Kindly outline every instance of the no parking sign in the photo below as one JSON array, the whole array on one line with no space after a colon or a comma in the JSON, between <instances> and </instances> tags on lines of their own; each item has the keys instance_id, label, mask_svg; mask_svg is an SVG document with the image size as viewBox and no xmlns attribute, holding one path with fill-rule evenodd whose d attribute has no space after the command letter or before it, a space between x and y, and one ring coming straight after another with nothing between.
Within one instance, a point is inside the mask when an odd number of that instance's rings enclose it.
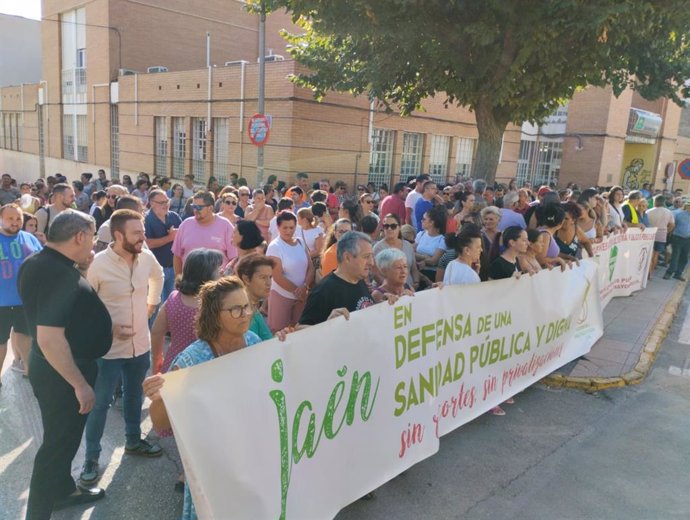
<instances>
[{"instance_id":1,"label":"no parking sign","mask_svg":"<svg viewBox=\"0 0 690 520\"><path fill-rule=\"evenodd\" d=\"M250 141L257 146L262 146L267 143L270 132L270 120L265 114L255 114L250 118L248 126L248 133Z\"/></svg>"},{"instance_id":2,"label":"no parking sign","mask_svg":"<svg viewBox=\"0 0 690 520\"><path fill-rule=\"evenodd\" d=\"M682 179L690 179L690 159L686 159L679 163L677 170Z\"/></svg>"}]
</instances>

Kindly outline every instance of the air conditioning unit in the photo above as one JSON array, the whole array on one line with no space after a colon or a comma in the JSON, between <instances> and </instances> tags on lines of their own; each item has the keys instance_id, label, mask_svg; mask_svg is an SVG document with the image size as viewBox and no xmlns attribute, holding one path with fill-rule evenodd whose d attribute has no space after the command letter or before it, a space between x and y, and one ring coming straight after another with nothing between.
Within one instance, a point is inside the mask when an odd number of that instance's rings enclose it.
<instances>
[{"instance_id":1,"label":"air conditioning unit","mask_svg":"<svg viewBox=\"0 0 690 520\"><path fill-rule=\"evenodd\" d=\"M164 66L153 66L147 68L147 73L157 73L168 72L168 68Z\"/></svg>"},{"instance_id":2,"label":"air conditioning unit","mask_svg":"<svg viewBox=\"0 0 690 520\"><path fill-rule=\"evenodd\" d=\"M249 62L245 60L236 60L232 61L228 61L224 63L224 66L228 66L243 65L241 64L247 65Z\"/></svg>"},{"instance_id":3,"label":"air conditioning unit","mask_svg":"<svg viewBox=\"0 0 690 520\"><path fill-rule=\"evenodd\" d=\"M271 62L285 61L285 60L284 56L278 55L267 55L269 56L265 56L265 61L266 63ZM259 59L258 57L257 62L259 62L260 58Z\"/></svg>"},{"instance_id":4,"label":"air conditioning unit","mask_svg":"<svg viewBox=\"0 0 690 520\"><path fill-rule=\"evenodd\" d=\"M120 68L118 72L118 75L121 76L125 76L138 74L138 72L136 70L124 68Z\"/></svg>"}]
</instances>

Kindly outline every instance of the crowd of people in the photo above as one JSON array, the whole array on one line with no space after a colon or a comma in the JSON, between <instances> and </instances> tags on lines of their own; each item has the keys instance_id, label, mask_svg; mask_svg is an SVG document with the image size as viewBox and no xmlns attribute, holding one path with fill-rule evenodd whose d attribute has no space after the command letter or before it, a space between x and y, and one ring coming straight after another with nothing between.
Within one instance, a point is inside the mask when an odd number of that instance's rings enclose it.
<instances>
[{"instance_id":1,"label":"crowd of people","mask_svg":"<svg viewBox=\"0 0 690 520\"><path fill-rule=\"evenodd\" d=\"M29 378L41 410L45 437L36 457L30 486L27 520L48 519L52 511L103 498L105 491L95 486L100 476L99 458L107 413L114 399L121 398L125 427L125 454L152 458L162 455L161 447L141 434L143 397L150 397L152 421L161 436L171 428L160 395L165 371L182 369L297 330L378 304L439 286L472 284L536 273L541 269L564 268L591 253L594 243L630 227L656 227L651 277L657 264L668 266L663 278L682 279L690 250L690 202L679 192L651 191L649 184L627 193L622 187L590 188L545 186L488 184L482 180L463 179L441 186L425 174L391 186L357 185L352 193L342 180L332 186L327 178L311 184L308 173L297 173L292 186L270 175L266 185L252 189L234 173L226 187L211 178L203 188L188 174L181 183L141 173L134 183L126 174L119 181L109 180L101 169L95 178L87 172L71 184L60 174L21 184L5 173L0 188L0 365L4 362L10 337L14 358L11 368ZM83 435L87 449L78 484L69 471ZM184 519L196 518L192 501L181 475L176 487L184 492ZM505 415L500 406L489 413Z\"/></svg>"}]
</instances>

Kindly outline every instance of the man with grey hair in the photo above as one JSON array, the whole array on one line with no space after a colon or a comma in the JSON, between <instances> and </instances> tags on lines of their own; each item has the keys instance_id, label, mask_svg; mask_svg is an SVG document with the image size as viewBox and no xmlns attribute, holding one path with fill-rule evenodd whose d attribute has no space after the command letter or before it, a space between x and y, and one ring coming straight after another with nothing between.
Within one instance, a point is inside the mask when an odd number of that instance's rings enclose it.
<instances>
[{"instance_id":1,"label":"man with grey hair","mask_svg":"<svg viewBox=\"0 0 690 520\"><path fill-rule=\"evenodd\" d=\"M19 274L18 285L32 342L29 378L40 407L44 434L42 443L36 455L30 486L26 520L49 519L52 511L97 500L105 495L104 489L77 487L71 475L71 463L79 447L87 416L95 404L94 385L98 371L96 360L108 352L112 342L112 322L107 309L94 290L78 269L86 270L93 257L92 251L95 226L93 217L68 208L56 216L50 226L45 247L22 264Z\"/></svg>"},{"instance_id":2,"label":"man with grey hair","mask_svg":"<svg viewBox=\"0 0 690 520\"><path fill-rule=\"evenodd\" d=\"M518 205L519 196L517 192L508 192L503 197L503 208L500 208L501 216L498 226L498 231L502 232L507 228L513 226L517 226L523 229L527 229L525 218L519 213L515 211Z\"/></svg>"},{"instance_id":3,"label":"man with grey hair","mask_svg":"<svg viewBox=\"0 0 690 520\"><path fill-rule=\"evenodd\" d=\"M337 260L338 266L335 271L331 273L319 282L309 295L303 312L299 322L298 328L317 324L341 315L349 320L349 313L371 306L374 302L366 283L370 271L374 264L373 252L371 240L365 233L350 231L343 235L337 243Z\"/></svg>"}]
</instances>

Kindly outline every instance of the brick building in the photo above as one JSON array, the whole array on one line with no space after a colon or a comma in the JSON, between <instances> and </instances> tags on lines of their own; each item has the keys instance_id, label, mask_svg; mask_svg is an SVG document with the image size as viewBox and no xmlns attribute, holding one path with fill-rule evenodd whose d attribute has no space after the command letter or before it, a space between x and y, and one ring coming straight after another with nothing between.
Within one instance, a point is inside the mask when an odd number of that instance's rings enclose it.
<instances>
[{"instance_id":1,"label":"brick building","mask_svg":"<svg viewBox=\"0 0 690 520\"><path fill-rule=\"evenodd\" d=\"M112 176L143 171L178 178L192 172L201 184L212 174L223 182L232 171L255 184L257 150L247 135L248 120L257 110L258 84L258 17L244 11L242 2L214 0L199 3L176 0L95 0L86 4L72 0L44 0L42 25L43 79L40 83L0 89L0 169L29 180L60 171L71 178L102 167ZM439 182L470 173L478 136L473 114L464 108L444 107L442 97L425 101L424 110L404 119L369 104L367 99L332 93L321 103L315 102L310 92L295 86L287 77L303 69L288 58L280 29L294 30L287 13L273 13L267 18L266 47L271 57L266 66L265 112L271 120L270 136L265 148L265 172L289 181L297 171L309 171L315 178L343 179L351 185L368 181L391 183L419 172L431 173ZM510 126L504 136L497 179L524 181L611 185L627 179L631 186L649 180L661 189L677 163L690 155L690 124L678 124L690 116L666 99L648 102L629 90L616 99L609 89L590 88L578 93L541 125ZM207 68L207 32L210 36L210 64ZM684 187L687 181L675 176L673 185Z\"/></svg>"}]
</instances>

